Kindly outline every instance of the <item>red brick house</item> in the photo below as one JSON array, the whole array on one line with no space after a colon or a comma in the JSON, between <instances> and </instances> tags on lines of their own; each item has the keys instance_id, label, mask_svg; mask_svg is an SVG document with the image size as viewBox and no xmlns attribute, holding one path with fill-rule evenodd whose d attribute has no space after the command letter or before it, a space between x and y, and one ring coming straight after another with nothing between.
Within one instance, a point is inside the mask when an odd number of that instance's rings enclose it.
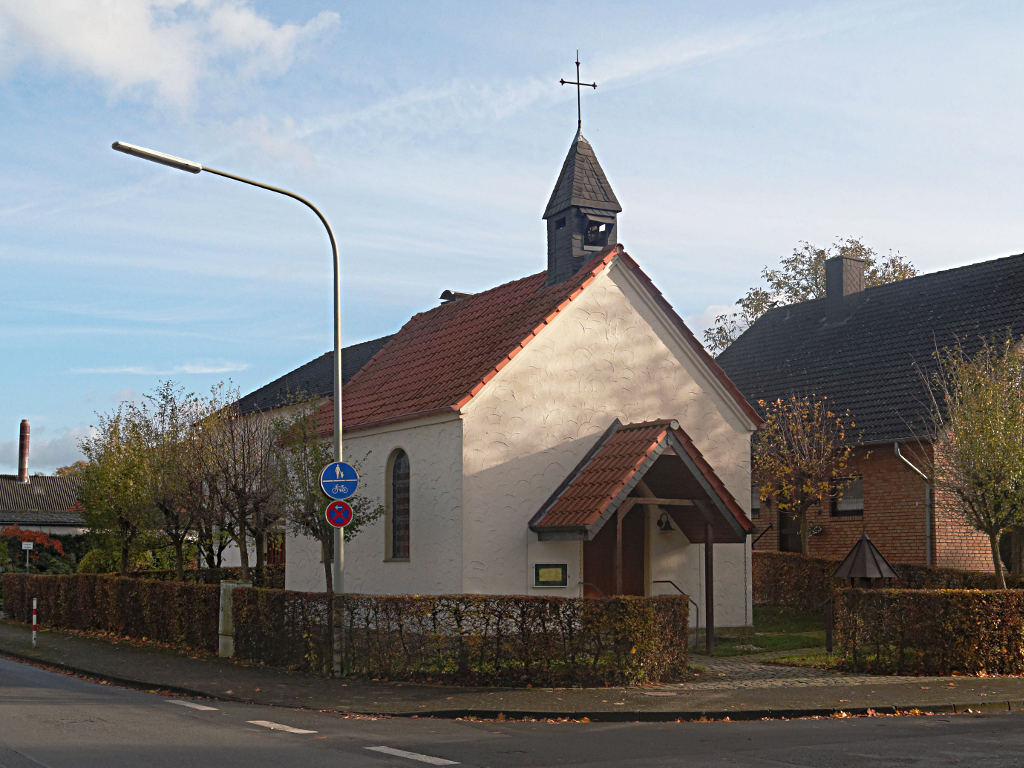
<instances>
[{"instance_id":1,"label":"red brick house","mask_svg":"<svg viewBox=\"0 0 1024 768\"><path fill-rule=\"evenodd\" d=\"M864 530L890 561L989 571L992 566L987 539L955 518L941 498L936 499L921 471L928 465L933 447L923 440L929 401L926 382L934 368L934 351L958 342L971 354L988 338L1024 334L1024 254L920 276L888 285L864 288L864 262L844 255L826 261L826 297L768 311L716 359L751 403L796 395L827 396L838 408L851 410L862 439L849 468L852 481L839 500L810 513L812 555L839 558L849 550ZM767 504L756 507L751 517L762 533L754 549L800 551L796 522Z\"/></svg>"}]
</instances>

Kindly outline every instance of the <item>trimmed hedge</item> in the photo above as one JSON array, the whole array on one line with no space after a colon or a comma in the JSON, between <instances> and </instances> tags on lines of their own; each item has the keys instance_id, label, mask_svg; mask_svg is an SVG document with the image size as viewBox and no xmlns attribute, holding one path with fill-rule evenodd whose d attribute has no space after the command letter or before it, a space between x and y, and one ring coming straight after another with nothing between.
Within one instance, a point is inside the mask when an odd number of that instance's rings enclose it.
<instances>
[{"instance_id":1,"label":"trimmed hedge","mask_svg":"<svg viewBox=\"0 0 1024 768\"><path fill-rule=\"evenodd\" d=\"M348 675L394 680L427 681L467 685L544 685L633 684L677 679L687 664L688 600L684 597L580 599L513 596L452 595L438 596L345 595L336 595L334 606L343 637L344 669ZM265 664L327 672L330 656L324 596L275 590L235 589L233 602L236 656Z\"/></svg>"},{"instance_id":2,"label":"trimmed hedge","mask_svg":"<svg viewBox=\"0 0 1024 768\"><path fill-rule=\"evenodd\" d=\"M879 673L945 675L956 673L977 674L1024 674L1024 590L953 590L851 589L838 592L836 603L836 636L839 667L847 670Z\"/></svg>"},{"instance_id":3,"label":"trimmed hedge","mask_svg":"<svg viewBox=\"0 0 1024 768\"><path fill-rule=\"evenodd\" d=\"M311 671L320 674L329 674L331 661L331 647L327 627L328 598L326 594L297 592L279 589L235 588L232 592L232 619L234 627L234 645L236 658L254 661L273 666Z\"/></svg>"},{"instance_id":4,"label":"trimmed hedge","mask_svg":"<svg viewBox=\"0 0 1024 768\"><path fill-rule=\"evenodd\" d=\"M755 604L783 606L809 611L820 611L825 600L839 588L848 586L848 581L831 578L840 561L814 557L806 557L798 553L755 551L752 557L753 600ZM906 589L993 589L997 586L994 573L990 573L903 564L892 564L898 576L893 585ZM1007 586L1021 586L1010 579L1007 575Z\"/></svg>"},{"instance_id":5,"label":"trimmed hedge","mask_svg":"<svg viewBox=\"0 0 1024 768\"><path fill-rule=\"evenodd\" d=\"M211 584L215 585L224 580L241 580L241 567L224 567L222 568L186 568L184 572L185 581L191 583ZM266 566L264 584L255 583L254 585L283 589L285 579L285 566ZM176 581L176 575L175 570L148 570L129 573L127 577L167 581ZM250 569L254 581L256 578L256 572L254 567Z\"/></svg>"},{"instance_id":6,"label":"trimmed hedge","mask_svg":"<svg viewBox=\"0 0 1024 768\"><path fill-rule=\"evenodd\" d=\"M12 619L30 623L32 598L38 598L40 626L48 627L110 632L120 635L213 652L218 648L219 586L122 578L93 574L53 575L32 575L5 573L3 577L4 609Z\"/></svg>"}]
</instances>

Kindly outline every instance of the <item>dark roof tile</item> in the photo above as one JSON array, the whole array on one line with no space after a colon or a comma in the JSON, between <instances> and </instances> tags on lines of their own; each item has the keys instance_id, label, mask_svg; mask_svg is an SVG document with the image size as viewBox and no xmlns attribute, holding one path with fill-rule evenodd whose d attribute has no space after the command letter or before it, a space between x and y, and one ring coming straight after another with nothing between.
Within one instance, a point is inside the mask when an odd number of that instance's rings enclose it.
<instances>
[{"instance_id":1,"label":"dark roof tile","mask_svg":"<svg viewBox=\"0 0 1024 768\"><path fill-rule=\"evenodd\" d=\"M78 497L79 480L74 476L56 476L38 475L30 476L28 483L19 482L17 475L0 475L0 524L43 525L71 525L80 526L84 524Z\"/></svg>"},{"instance_id":2,"label":"dark roof tile","mask_svg":"<svg viewBox=\"0 0 1024 768\"><path fill-rule=\"evenodd\" d=\"M877 443L923 436L929 409L927 382L935 370L935 350L959 343L969 355L978 349L985 338L1024 334L1024 254L929 274L867 289L844 299L842 313L828 317L825 298L772 309L760 318L716 359L750 402L811 394L829 397L839 408L851 410L864 443Z\"/></svg>"}]
</instances>

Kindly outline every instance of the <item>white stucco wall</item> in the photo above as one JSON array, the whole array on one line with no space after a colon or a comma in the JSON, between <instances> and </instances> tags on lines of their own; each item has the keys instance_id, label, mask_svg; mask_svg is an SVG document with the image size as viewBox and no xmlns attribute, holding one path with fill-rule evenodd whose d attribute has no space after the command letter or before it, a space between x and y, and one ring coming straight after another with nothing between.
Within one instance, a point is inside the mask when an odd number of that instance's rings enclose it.
<instances>
[{"instance_id":1,"label":"white stucco wall","mask_svg":"<svg viewBox=\"0 0 1024 768\"><path fill-rule=\"evenodd\" d=\"M406 561L387 561L386 521L383 517L360 532L354 540L344 546L344 591L356 593L456 593L462 591L462 425L457 413L447 417L407 422L344 437L345 460L359 465L360 479L359 494L385 504L388 460L393 451L400 448L407 453L410 463L410 558ZM319 545L306 537L290 536L286 546L286 588L321 592L325 587Z\"/></svg>"},{"instance_id":2,"label":"white stucco wall","mask_svg":"<svg viewBox=\"0 0 1024 768\"><path fill-rule=\"evenodd\" d=\"M463 587L466 592L580 595L582 548L578 542L540 542L526 524L616 417L624 423L671 418L677 419L745 510L749 503L749 439L751 426L722 387L625 267L616 263L602 273L464 407L463 486ZM749 624L749 545L737 544L716 548L717 623ZM650 542L655 557L648 580L661 577L691 582L699 547L687 545L677 532L678 545ZM534 562L568 562L570 586L564 590L538 590L530 586ZM690 596L702 605L703 589L693 589Z\"/></svg>"}]
</instances>

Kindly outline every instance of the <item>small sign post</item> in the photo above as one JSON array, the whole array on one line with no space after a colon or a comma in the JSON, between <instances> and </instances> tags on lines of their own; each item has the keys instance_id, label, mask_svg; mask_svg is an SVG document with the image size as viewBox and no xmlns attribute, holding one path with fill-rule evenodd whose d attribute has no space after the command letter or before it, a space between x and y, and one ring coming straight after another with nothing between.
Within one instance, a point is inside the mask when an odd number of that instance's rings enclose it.
<instances>
[{"instance_id":1,"label":"small sign post","mask_svg":"<svg viewBox=\"0 0 1024 768\"><path fill-rule=\"evenodd\" d=\"M29 561L29 557L30 553L33 548L33 542L29 541L23 541L22 544L22 548L25 552L25 569L28 574L30 565Z\"/></svg>"},{"instance_id":2,"label":"small sign post","mask_svg":"<svg viewBox=\"0 0 1024 768\"><path fill-rule=\"evenodd\" d=\"M35 648L37 641L37 629L38 625L37 618L37 598L32 598L32 647Z\"/></svg>"},{"instance_id":3,"label":"small sign post","mask_svg":"<svg viewBox=\"0 0 1024 768\"><path fill-rule=\"evenodd\" d=\"M356 491L359 481L357 473L351 465L339 461L326 465L320 475L320 483L325 494L332 499L342 500L351 497Z\"/></svg>"},{"instance_id":4,"label":"small sign post","mask_svg":"<svg viewBox=\"0 0 1024 768\"><path fill-rule=\"evenodd\" d=\"M331 503L327 507L325 513L326 519L331 526L338 528L342 528L351 523L353 515L353 511L351 507L347 502L338 500Z\"/></svg>"}]
</instances>

